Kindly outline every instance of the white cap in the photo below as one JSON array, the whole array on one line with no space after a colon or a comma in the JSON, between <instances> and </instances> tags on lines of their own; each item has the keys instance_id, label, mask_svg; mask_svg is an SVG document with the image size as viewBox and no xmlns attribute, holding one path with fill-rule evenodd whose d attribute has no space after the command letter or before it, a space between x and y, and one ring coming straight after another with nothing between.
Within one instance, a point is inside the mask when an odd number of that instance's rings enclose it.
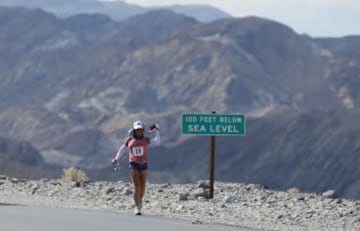
<instances>
[{"instance_id":1,"label":"white cap","mask_svg":"<svg viewBox=\"0 0 360 231\"><path fill-rule=\"evenodd\" d=\"M144 129L144 125L142 121L138 120L134 122L133 127L135 129Z\"/></svg>"}]
</instances>

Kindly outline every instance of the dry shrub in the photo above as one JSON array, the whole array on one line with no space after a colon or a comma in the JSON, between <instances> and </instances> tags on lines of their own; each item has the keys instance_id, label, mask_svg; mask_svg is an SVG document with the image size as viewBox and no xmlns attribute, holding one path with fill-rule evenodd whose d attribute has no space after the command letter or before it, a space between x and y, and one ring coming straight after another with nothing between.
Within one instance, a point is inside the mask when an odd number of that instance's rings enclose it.
<instances>
[{"instance_id":1,"label":"dry shrub","mask_svg":"<svg viewBox=\"0 0 360 231\"><path fill-rule=\"evenodd\" d=\"M288 193L293 195L298 194L302 193L300 192L302 191L298 188L296 187L292 187L288 189L287 190Z\"/></svg>"},{"instance_id":2,"label":"dry shrub","mask_svg":"<svg viewBox=\"0 0 360 231\"><path fill-rule=\"evenodd\" d=\"M88 179L86 173L81 170L77 169L73 167L69 167L71 168L63 169L63 179L68 180L66 181L77 182L82 182Z\"/></svg>"}]
</instances>

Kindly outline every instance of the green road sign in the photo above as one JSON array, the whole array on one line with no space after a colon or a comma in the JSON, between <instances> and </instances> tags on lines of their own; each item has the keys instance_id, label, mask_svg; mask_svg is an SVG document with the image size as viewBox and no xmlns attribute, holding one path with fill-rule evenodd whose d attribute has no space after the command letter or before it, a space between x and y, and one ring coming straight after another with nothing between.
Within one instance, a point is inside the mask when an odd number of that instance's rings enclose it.
<instances>
[{"instance_id":1,"label":"green road sign","mask_svg":"<svg viewBox=\"0 0 360 231\"><path fill-rule=\"evenodd\" d=\"M245 116L238 114L182 114L182 133L186 135L245 135Z\"/></svg>"}]
</instances>

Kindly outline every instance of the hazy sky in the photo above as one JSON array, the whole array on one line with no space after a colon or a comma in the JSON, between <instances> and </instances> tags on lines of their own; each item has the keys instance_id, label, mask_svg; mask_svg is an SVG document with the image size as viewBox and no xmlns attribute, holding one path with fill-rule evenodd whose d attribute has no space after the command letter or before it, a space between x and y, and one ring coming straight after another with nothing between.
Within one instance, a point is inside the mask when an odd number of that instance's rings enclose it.
<instances>
[{"instance_id":1,"label":"hazy sky","mask_svg":"<svg viewBox=\"0 0 360 231\"><path fill-rule=\"evenodd\" d=\"M268 18L280 22L289 26L299 33L306 33L312 36L331 36L360 35L360 0L124 0L125 2L145 6L160 6L178 4L204 4L214 6L236 17L242 17L252 15Z\"/></svg>"}]
</instances>

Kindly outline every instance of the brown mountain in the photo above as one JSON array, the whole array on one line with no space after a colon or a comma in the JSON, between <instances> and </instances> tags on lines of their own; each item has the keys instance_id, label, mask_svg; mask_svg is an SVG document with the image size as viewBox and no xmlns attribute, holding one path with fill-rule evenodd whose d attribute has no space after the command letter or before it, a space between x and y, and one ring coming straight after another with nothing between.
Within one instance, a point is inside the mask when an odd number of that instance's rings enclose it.
<instances>
[{"instance_id":1,"label":"brown mountain","mask_svg":"<svg viewBox=\"0 0 360 231\"><path fill-rule=\"evenodd\" d=\"M94 178L113 178L118 173L112 173L108 163L133 120L142 119L148 123L161 122L163 146L153 149L151 164L153 171L151 181L169 180L183 182L207 177L208 157L208 137L181 136L181 113L190 112L244 113L248 119L246 137L223 137L218 139L217 178L226 181L258 182L275 188L298 187L304 190L315 191L334 188L344 196L356 197L355 193L359 188L356 169L358 145L357 128L359 100L357 96L359 56L355 48L360 39L355 37L314 39L310 37L296 34L291 28L276 22L256 17L229 19L203 24L185 16L166 11L156 11L133 17L120 23L102 15L79 15L63 20L43 11L18 8L0 8L0 117L0 134L16 140L27 140L39 150L45 163L65 167L72 165L83 168Z\"/></svg>"}]
</instances>

